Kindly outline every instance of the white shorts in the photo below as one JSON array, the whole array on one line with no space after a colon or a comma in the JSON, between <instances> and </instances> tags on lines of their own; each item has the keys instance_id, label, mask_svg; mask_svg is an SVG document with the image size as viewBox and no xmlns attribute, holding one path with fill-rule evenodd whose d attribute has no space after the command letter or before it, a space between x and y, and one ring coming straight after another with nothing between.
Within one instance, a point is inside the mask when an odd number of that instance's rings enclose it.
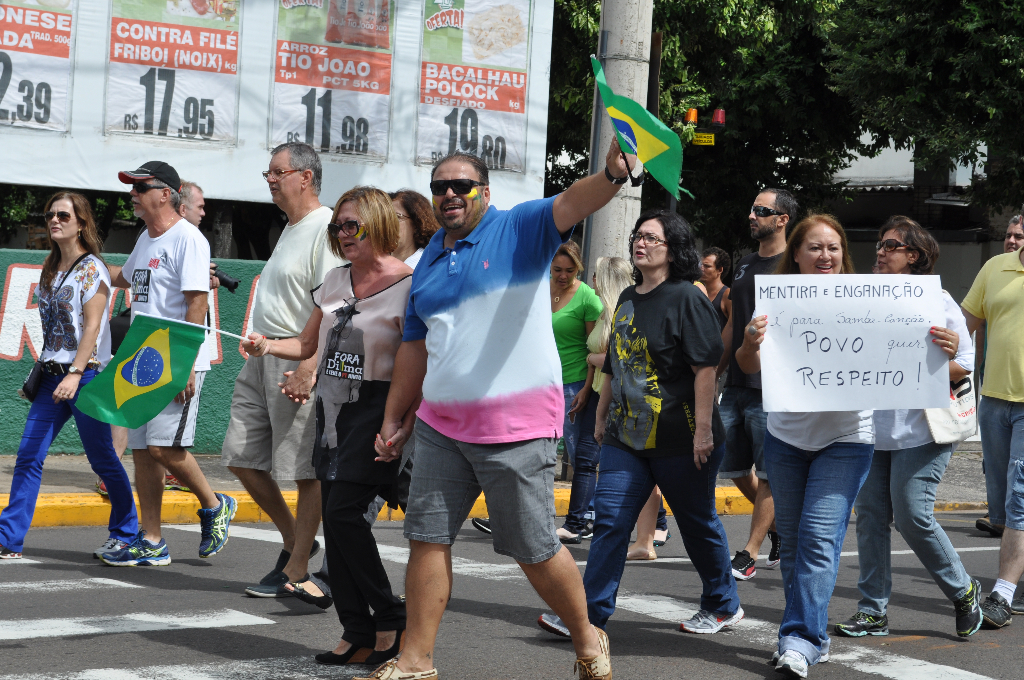
<instances>
[{"instance_id":1,"label":"white shorts","mask_svg":"<svg viewBox=\"0 0 1024 680\"><path fill-rule=\"evenodd\" d=\"M129 430L127 446L131 449L144 449L148 446L181 447L193 446L201 391L206 371L196 371L195 395L183 405L173 400L157 415L141 427Z\"/></svg>"}]
</instances>

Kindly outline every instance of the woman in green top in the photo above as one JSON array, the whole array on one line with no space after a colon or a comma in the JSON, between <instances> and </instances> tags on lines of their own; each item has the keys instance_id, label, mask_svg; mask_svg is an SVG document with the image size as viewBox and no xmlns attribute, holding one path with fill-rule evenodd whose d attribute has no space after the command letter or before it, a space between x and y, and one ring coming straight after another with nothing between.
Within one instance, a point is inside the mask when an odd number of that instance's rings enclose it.
<instances>
[{"instance_id":1,"label":"woman in green top","mask_svg":"<svg viewBox=\"0 0 1024 680\"><path fill-rule=\"evenodd\" d=\"M565 523L557 532L562 543L578 544L589 531L585 516L593 498L600 450L593 437L597 399L590 399L595 368L586 361L589 353L587 342L603 309L601 302L594 290L577 278L583 267L579 247L571 240L559 247L551 265L550 288L553 330L561 362L566 415L563 427L566 452L573 467L573 478L569 509Z\"/></svg>"}]
</instances>

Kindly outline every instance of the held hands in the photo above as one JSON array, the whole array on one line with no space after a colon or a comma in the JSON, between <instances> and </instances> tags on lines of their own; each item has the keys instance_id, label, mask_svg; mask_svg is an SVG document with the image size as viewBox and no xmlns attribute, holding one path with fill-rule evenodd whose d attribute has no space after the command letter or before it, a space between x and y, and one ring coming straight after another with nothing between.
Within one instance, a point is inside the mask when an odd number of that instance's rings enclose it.
<instances>
[{"instance_id":1,"label":"held hands","mask_svg":"<svg viewBox=\"0 0 1024 680\"><path fill-rule=\"evenodd\" d=\"M401 421L394 422L385 422L375 441L375 450L378 455L375 459L376 462L390 462L400 458L404 445L410 435L403 430Z\"/></svg>"},{"instance_id":2,"label":"held hands","mask_svg":"<svg viewBox=\"0 0 1024 680\"><path fill-rule=\"evenodd\" d=\"M766 332L767 322L767 315L755 317L746 325L743 336L743 344L748 350L756 352L763 341Z\"/></svg>"},{"instance_id":3,"label":"held hands","mask_svg":"<svg viewBox=\"0 0 1024 680\"><path fill-rule=\"evenodd\" d=\"M52 395L54 403L59 403L73 398L77 392L81 377L80 373L67 374L55 390Z\"/></svg>"},{"instance_id":4,"label":"held hands","mask_svg":"<svg viewBox=\"0 0 1024 680\"><path fill-rule=\"evenodd\" d=\"M242 348L249 356L258 357L264 356L270 352L270 341L262 335L255 333L250 333L247 340L242 340Z\"/></svg>"},{"instance_id":5,"label":"held hands","mask_svg":"<svg viewBox=\"0 0 1024 680\"><path fill-rule=\"evenodd\" d=\"M195 395L195 373L194 369L190 372L190 376L187 384L184 390L176 395L174 399L175 403L185 404Z\"/></svg>"},{"instance_id":6,"label":"held hands","mask_svg":"<svg viewBox=\"0 0 1024 680\"><path fill-rule=\"evenodd\" d=\"M947 328L935 326L930 329L930 333L933 337L932 342L938 345L948 356L950 360L953 360L957 353L959 344L959 337L957 333Z\"/></svg>"},{"instance_id":7,"label":"held hands","mask_svg":"<svg viewBox=\"0 0 1024 680\"><path fill-rule=\"evenodd\" d=\"M624 178L636 165L636 156L628 154L624 154L628 163L628 167L623 158L623 153L618 143L617 137L613 135L606 158L606 164L611 175L617 178Z\"/></svg>"},{"instance_id":8,"label":"held hands","mask_svg":"<svg viewBox=\"0 0 1024 680\"><path fill-rule=\"evenodd\" d=\"M282 393L287 398L297 403L304 404L309 400L312 388L315 383L315 376L313 372L299 371L284 371L285 381L277 385L282 388Z\"/></svg>"}]
</instances>

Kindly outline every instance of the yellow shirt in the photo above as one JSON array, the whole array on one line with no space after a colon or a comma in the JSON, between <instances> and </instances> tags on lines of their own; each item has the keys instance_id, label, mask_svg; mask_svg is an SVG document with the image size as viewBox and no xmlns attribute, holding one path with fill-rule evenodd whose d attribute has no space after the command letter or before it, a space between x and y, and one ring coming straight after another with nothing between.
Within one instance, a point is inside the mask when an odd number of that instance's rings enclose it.
<instances>
[{"instance_id":1,"label":"yellow shirt","mask_svg":"<svg viewBox=\"0 0 1024 680\"><path fill-rule=\"evenodd\" d=\"M1024 312L1024 267L1017 252L994 256L983 266L961 306L966 311L979 318L987 321L987 350L984 382L981 391L981 395L1014 402L1024 402Z\"/></svg>"}]
</instances>

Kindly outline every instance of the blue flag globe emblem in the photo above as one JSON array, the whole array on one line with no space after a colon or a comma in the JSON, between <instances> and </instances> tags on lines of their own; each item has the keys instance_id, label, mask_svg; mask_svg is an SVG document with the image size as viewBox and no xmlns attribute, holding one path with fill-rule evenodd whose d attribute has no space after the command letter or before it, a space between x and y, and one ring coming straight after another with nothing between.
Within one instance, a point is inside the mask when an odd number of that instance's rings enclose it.
<instances>
[{"instance_id":1,"label":"blue flag globe emblem","mask_svg":"<svg viewBox=\"0 0 1024 680\"><path fill-rule=\"evenodd\" d=\"M162 377L164 370L164 361L159 351L152 347L144 346L121 368L121 377L135 387L148 387L154 384Z\"/></svg>"}]
</instances>

